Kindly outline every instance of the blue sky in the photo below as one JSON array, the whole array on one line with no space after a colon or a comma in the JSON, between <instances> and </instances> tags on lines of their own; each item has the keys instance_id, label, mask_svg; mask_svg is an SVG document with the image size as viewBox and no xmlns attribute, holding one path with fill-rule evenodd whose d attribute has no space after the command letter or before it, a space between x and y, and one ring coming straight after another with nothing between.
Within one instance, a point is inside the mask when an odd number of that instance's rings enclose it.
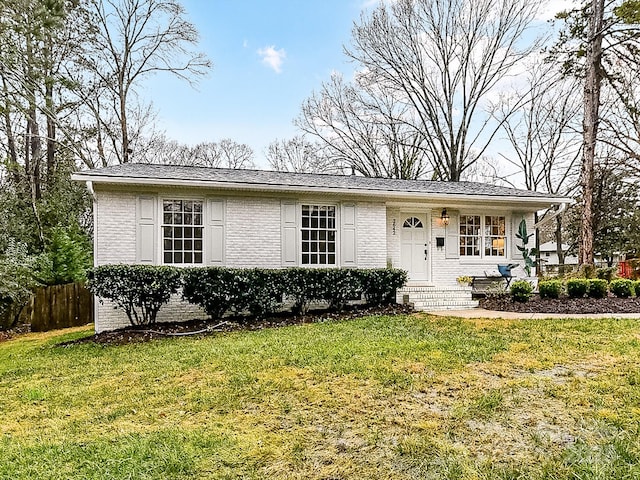
<instances>
[{"instance_id":1,"label":"blue sky","mask_svg":"<svg viewBox=\"0 0 640 480\"><path fill-rule=\"evenodd\" d=\"M252 146L258 167L267 167L264 152L272 140L292 137L297 132L291 121L298 115L301 103L337 70L349 75L353 68L343 53L343 46L349 42L353 22L359 19L362 9L377 3L367 0L182 0L190 19L202 34L200 47L212 60L214 67L208 76L194 89L184 82L164 76L156 76L145 83L144 96L152 101L158 113L158 126L169 137L188 144L229 138Z\"/></svg>"}]
</instances>

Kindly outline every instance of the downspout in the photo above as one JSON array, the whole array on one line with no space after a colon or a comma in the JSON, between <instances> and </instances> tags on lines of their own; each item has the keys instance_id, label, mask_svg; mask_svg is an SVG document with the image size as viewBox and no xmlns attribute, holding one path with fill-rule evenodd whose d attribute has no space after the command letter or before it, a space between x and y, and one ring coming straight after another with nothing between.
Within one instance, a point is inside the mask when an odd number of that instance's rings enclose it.
<instances>
[{"instance_id":1,"label":"downspout","mask_svg":"<svg viewBox=\"0 0 640 480\"><path fill-rule=\"evenodd\" d=\"M545 216L539 221L534 224L534 229L537 229L550 221L554 219L565 211L567 207L567 203L561 203L558 209L550 215Z\"/></svg>"}]
</instances>

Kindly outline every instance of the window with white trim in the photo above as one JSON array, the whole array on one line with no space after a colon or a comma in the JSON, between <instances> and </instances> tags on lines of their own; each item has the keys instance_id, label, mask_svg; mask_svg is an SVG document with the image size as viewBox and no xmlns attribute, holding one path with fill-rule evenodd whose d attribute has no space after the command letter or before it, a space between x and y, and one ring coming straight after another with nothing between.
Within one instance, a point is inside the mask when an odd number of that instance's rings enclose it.
<instances>
[{"instance_id":1,"label":"window with white trim","mask_svg":"<svg viewBox=\"0 0 640 480\"><path fill-rule=\"evenodd\" d=\"M459 238L460 256L465 257L490 258L504 258L506 255L506 216L474 215L460 215L459 232Z\"/></svg>"},{"instance_id":2,"label":"window with white trim","mask_svg":"<svg viewBox=\"0 0 640 480\"><path fill-rule=\"evenodd\" d=\"M163 249L162 256L164 264L203 264L203 201L197 200L175 200L163 200L162 231L162 241Z\"/></svg>"},{"instance_id":3,"label":"window with white trim","mask_svg":"<svg viewBox=\"0 0 640 480\"><path fill-rule=\"evenodd\" d=\"M336 225L336 207L327 205L301 205L301 211L302 215L301 222L301 263L304 265L336 265L336 238L337 234Z\"/></svg>"}]
</instances>

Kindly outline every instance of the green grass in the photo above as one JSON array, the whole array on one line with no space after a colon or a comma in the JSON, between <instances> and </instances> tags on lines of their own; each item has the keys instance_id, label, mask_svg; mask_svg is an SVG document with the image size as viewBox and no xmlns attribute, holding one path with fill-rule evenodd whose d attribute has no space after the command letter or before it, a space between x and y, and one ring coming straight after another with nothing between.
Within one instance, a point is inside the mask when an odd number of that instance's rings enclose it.
<instances>
[{"instance_id":1,"label":"green grass","mask_svg":"<svg viewBox=\"0 0 640 480\"><path fill-rule=\"evenodd\" d=\"M196 338L170 339L143 344L105 347L91 344L60 347L59 342L91 334L87 328L25 335L0 344L0 479L178 479L182 478L355 479L369 478L392 479L429 478L468 479L587 479L640 478L640 320L560 320L538 321L466 320L415 315L369 318Z\"/></svg>"}]
</instances>

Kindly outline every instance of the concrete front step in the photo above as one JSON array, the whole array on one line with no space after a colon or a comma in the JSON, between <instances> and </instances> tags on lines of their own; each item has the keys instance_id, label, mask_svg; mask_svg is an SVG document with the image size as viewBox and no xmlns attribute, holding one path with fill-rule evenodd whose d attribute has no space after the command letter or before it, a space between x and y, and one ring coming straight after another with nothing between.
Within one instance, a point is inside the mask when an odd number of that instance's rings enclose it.
<instances>
[{"instance_id":1,"label":"concrete front step","mask_svg":"<svg viewBox=\"0 0 640 480\"><path fill-rule=\"evenodd\" d=\"M421 311L457 309L463 309L474 308L478 306L478 302L472 299L471 287L449 286L440 287L432 285L410 285L397 290L396 299L398 303L404 303L408 302L413 304L415 309Z\"/></svg>"}]
</instances>

